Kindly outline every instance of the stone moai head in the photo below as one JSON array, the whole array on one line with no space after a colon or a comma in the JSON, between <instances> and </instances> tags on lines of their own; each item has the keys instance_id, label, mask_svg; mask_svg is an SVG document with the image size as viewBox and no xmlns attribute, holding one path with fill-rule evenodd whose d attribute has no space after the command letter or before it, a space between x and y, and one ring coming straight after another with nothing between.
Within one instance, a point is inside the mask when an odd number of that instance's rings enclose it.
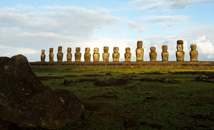
<instances>
[{"instance_id":1,"label":"stone moai head","mask_svg":"<svg viewBox=\"0 0 214 130\"><path fill-rule=\"evenodd\" d=\"M152 47L150 48L151 52L155 52L156 51L156 47Z\"/></svg>"},{"instance_id":2,"label":"stone moai head","mask_svg":"<svg viewBox=\"0 0 214 130\"><path fill-rule=\"evenodd\" d=\"M59 46L58 48L58 52L62 52L62 46Z\"/></svg>"},{"instance_id":3,"label":"stone moai head","mask_svg":"<svg viewBox=\"0 0 214 130\"><path fill-rule=\"evenodd\" d=\"M104 48L104 53L108 53L109 48L110 47L106 46Z\"/></svg>"},{"instance_id":4,"label":"stone moai head","mask_svg":"<svg viewBox=\"0 0 214 130\"><path fill-rule=\"evenodd\" d=\"M69 46L67 49L67 53L71 53L71 48Z\"/></svg>"},{"instance_id":5,"label":"stone moai head","mask_svg":"<svg viewBox=\"0 0 214 130\"><path fill-rule=\"evenodd\" d=\"M45 54L45 50L43 49L41 53L44 54Z\"/></svg>"},{"instance_id":6,"label":"stone moai head","mask_svg":"<svg viewBox=\"0 0 214 130\"><path fill-rule=\"evenodd\" d=\"M191 47L190 45L191 51L195 51L197 47L196 44L192 44Z\"/></svg>"},{"instance_id":7,"label":"stone moai head","mask_svg":"<svg viewBox=\"0 0 214 130\"><path fill-rule=\"evenodd\" d=\"M80 47L76 47L76 53L80 53Z\"/></svg>"},{"instance_id":8,"label":"stone moai head","mask_svg":"<svg viewBox=\"0 0 214 130\"><path fill-rule=\"evenodd\" d=\"M142 48L143 44L143 42L141 41L137 41L137 48Z\"/></svg>"},{"instance_id":9,"label":"stone moai head","mask_svg":"<svg viewBox=\"0 0 214 130\"><path fill-rule=\"evenodd\" d=\"M99 53L99 48L95 47L97 48L94 48L94 52L95 54Z\"/></svg>"},{"instance_id":10,"label":"stone moai head","mask_svg":"<svg viewBox=\"0 0 214 130\"><path fill-rule=\"evenodd\" d=\"M114 47L113 49L114 53L118 53L119 52L119 48L118 47Z\"/></svg>"},{"instance_id":11,"label":"stone moai head","mask_svg":"<svg viewBox=\"0 0 214 130\"><path fill-rule=\"evenodd\" d=\"M183 40L178 40L177 43L177 50L179 51L183 51Z\"/></svg>"},{"instance_id":12,"label":"stone moai head","mask_svg":"<svg viewBox=\"0 0 214 130\"><path fill-rule=\"evenodd\" d=\"M85 53L90 53L90 48L88 47L85 48Z\"/></svg>"},{"instance_id":13,"label":"stone moai head","mask_svg":"<svg viewBox=\"0 0 214 130\"><path fill-rule=\"evenodd\" d=\"M162 49L163 52L167 52L168 48L168 46L167 45L163 45L162 48Z\"/></svg>"},{"instance_id":14,"label":"stone moai head","mask_svg":"<svg viewBox=\"0 0 214 130\"><path fill-rule=\"evenodd\" d=\"M130 47L126 47L125 51L127 52L125 53L129 53L130 51Z\"/></svg>"},{"instance_id":15,"label":"stone moai head","mask_svg":"<svg viewBox=\"0 0 214 130\"><path fill-rule=\"evenodd\" d=\"M53 53L53 48L50 48L49 51L51 53Z\"/></svg>"}]
</instances>

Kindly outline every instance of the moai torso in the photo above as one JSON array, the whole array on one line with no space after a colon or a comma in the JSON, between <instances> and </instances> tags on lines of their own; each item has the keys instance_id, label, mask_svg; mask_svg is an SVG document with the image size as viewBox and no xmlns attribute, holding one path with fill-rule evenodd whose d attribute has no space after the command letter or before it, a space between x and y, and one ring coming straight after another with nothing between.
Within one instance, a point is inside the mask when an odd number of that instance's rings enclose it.
<instances>
[{"instance_id":1,"label":"moai torso","mask_svg":"<svg viewBox=\"0 0 214 130\"><path fill-rule=\"evenodd\" d=\"M108 54L109 47L105 46L104 49L104 53L102 55L104 63L105 62L109 62L109 52Z\"/></svg>"},{"instance_id":2,"label":"moai torso","mask_svg":"<svg viewBox=\"0 0 214 130\"><path fill-rule=\"evenodd\" d=\"M155 47L151 47L150 50L151 50L150 55L150 61L157 61L157 55L156 48Z\"/></svg>"},{"instance_id":3,"label":"moai torso","mask_svg":"<svg viewBox=\"0 0 214 130\"><path fill-rule=\"evenodd\" d=\"M45 54L45 50L42 50L41 55L41 62L45 62L46 55Z\"/></svg>"},{"instance_id":4,"label":"moai torso","mask_svg":"<svg viewBox=\"0 0 214 130\"><path fill-rule=\"evenodd\" d=\"M113 49L114 53L112 55L114 63L115 62L119 62L120 55L119 50L119 48L118 47L114 47Z\"/></svg>"},{"instance_id":5,"label":"moai torso","mask_svg":"<svg viewBox=\"0 0 214 130\"><path fill-rule=\"evenodd\" d=\"M126 52L124 56L125 56L125 60L126 62L130 62L131 61L131 57L130 48L128 46L125 50Z\"/></svg>"},{"instance_id":6,"label":"moai torso","mask_svg":"<svg viewBox=\"0 0 214 130\"><path fill-rule=\"evenodd\" d=\"M137 61L143 61L144 53L144 49L142 48L143 42L142 41L138 41L137 44L136 55Z\"/></svg>"},{"instance_id":7,"label":"moai torso","mask_svg":"<svg viewBox=\"0 0 214 130\"><path fill-rule=\"evenodd\" d=\"M99 62L100 56L99 52L99 48L94 48L93 61L95 62Z\"/></svg>"},{"instance_id":8,"label":"moai torso","mask_svg":"<svg viewBox=\"0 0 214 130\"><path fill-rule=\"evenodd\" d=\"M49 51L49 62L53 62L54 61L54 57L53 48L50 48Z\"/></svg>"},{"instance_id":9,"label":"moai torso","mask_svg":"<svg viewBox=\"0 0 214 130\"><path fill-rule=\"evenodd\" d=\"M168 50L168 46L167 45L163 45L162 48L162 54L161 52L162 57L162 61L168 61L169 54L167 50Z\"/></svg>"},{"instance_id":10,"label":"moai torso","mask_svg":"<svg viewBox=\"0 0 214 130\"><path fill-rule=\"evenodd\" d=\"M67 48L67 61L69 62L73 61L72 60L71 48L69 48L71 47Z\"/></svg>"},{"instance_id":11,"label":"moai torso","mask_svg":"<svg viewBox=\"0 0 214 130\"><path fill-rule=\"evenodd\" d=\"M197 48L196 44L193 44L189 47L191 47L190 56L190 61L194 61L192 62L197 61L198 61L198 51L195 49Z\"/></svg>"},{"instance_id":12,"label":"moai torso","mask_svg":"<svg viewBox=\"0 0 214 130\"><path fill-rule=\"evenodd\" d=\"M58 47L57 60L58 62L62 62L63 60L63 59L62 46L60 46Z\"/></svg>"},{"instance_id":13,"label":"moai torso","mask_svg":"<svg viewBox=\"0 0 214 130\"><path fill-rule=\"evenodd\" d=\"M177 61L184 61L185 52L183 50L183 41L182 40L178 40L177 43L177 48L176 55Z\"/></svg>"},{"instance_id":14,"label":"moai torso","mask_svg":"<svg viewBox=\"0 0 214 130\"><path fill-rule=\"evenodd\" d=\"M81 60L81 58L80 47L76 47L75 60L76 62L80 62Z\"/></svg>"},{"instance_id":15,"label":"moai torso","mask_svg":"<svg viewBox=\"0 0 214 130\"><path fill-rule=\"evenodd\" d=\"M91 59L90 48L88 47L85 48L85 52L84 56L85 62L90 62Z\"/></svg>"}]
</instances>

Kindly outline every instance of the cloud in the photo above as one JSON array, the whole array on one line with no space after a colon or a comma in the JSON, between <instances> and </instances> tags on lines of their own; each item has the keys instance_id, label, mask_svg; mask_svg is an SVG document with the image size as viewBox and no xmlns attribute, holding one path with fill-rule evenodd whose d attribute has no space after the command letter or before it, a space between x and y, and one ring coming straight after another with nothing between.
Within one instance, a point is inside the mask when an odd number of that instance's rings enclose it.
<instances>
[{"instance_id":1,"label":"cloud","mask_svg":"<svg viewBox=\"0 0 214 130\"><path fill-rule=\"evenodd\" d=\"M16 47L21 48L27 48L39 51L43 48L47 50L51 47L57 48L57 46L61 45L75 46L82 41L86 41L93 37L95 33L104 28L110 27L118 22L118 18L110 15L108 11L100 9L96 10L91 10L84 8L74 7L70 6L68 7L56 6L52 6L40 7L46 11L41 12L33 8L22 6L26 8L22 9L18 6L13 8L5 8L1 9L0 14L0 46L8 46L16 48Z\"/></svg>"},{"instance_id":2,"label":"cloud","mask_svg":"<svg viewBox=\"0 0 214 130\"><path fill-rule=\"evenodd\" d=\"M37 55L38 55L39 58L40 53L39 51L34 49L28 48L15 47L9 46L4 46L0 45L0 51L1 49L0 54L0 56L3 56L10 57L14 55L20 54L28 56Z\"/></svg>"},{"instance_id":3,"label":"cloud","mask_svg":"<svg viewBox=\"0 0 214 130\"><path fill-rule=\"evenodd\" d=\"M163 16L152 16L142 17L141 19L144 21L146 21L151 24L152 23L153 23L161 25L163 29L167 29L173 27L177 25L181 25L189 22L186 21L190 18L189 16L181 15L165 15Z\"/></svg>"},{"instance_id":4,"label":"cloud","mask_svg":"<svg viewBox=\"0 0 214 130\"><path fill-rule=\"evenodd\" d=\"M209 59L213 58L214 60L214 42L212 42L206 38L205 34L204 36L198 37L198 40L197 38L196 42L198 49L202 54L207 55L207 58L211 58Z\"/></svg>"},{"instance_id":5,"label":"cloud","mask_svg":"<svg viewBox=\"0 0 214 130\"><path fill-rule=\"evenodd\" d=\"M214 0L135 0L131 3L133 4L137 6L138 6L139 9L144 10L177 10L182 9L192 4L208 2L214 2Z\"/></svg>"},{"instance_id":6,"label":"cloud","mask_svg":"<svg viewBox=\"0 0 214 130\"><path fill-rule=\"evenodd\" d=\"M146 32L147 28L148 27L144 24L146 23L140 22L136 22L128 20L125 21L125 22L127 25L129 29L139 32Z\"/></svg>"}]
</instances>

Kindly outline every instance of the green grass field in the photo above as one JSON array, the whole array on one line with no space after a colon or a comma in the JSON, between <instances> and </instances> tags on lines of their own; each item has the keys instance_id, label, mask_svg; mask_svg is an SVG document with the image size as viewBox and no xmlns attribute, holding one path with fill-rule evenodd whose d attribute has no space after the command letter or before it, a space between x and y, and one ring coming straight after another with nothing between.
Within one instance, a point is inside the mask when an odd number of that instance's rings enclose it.
<instances>
[{"instance_id":1,"label":"green grass field","mask_svg":"<svg viewBox=\"0 0 214 130\"><path fill-rule=\"evenodd\" d=\"M166 129L214 129L214 83L204 82L195 80L202 74L198 73L171 73L174 72L193 72L196 70L157 70L149 69L145 70L141 69L128 69L99 67L61 68L45 68L33 67L33 70L43 83L53 89L66 89L73 92L81 101L85 107L85 111L82 117L75 124L59 130L68 130L72 129L79 130L122 130L126 129L133 130ZM168 79L177 81L174 83L160 82ZM213 72L213 70L205 70L208 72ZM151 81L143 80L141 79L150 79ZM112 75L106 75L106 73L110 73Z\"/></svg>"}]
</instances>

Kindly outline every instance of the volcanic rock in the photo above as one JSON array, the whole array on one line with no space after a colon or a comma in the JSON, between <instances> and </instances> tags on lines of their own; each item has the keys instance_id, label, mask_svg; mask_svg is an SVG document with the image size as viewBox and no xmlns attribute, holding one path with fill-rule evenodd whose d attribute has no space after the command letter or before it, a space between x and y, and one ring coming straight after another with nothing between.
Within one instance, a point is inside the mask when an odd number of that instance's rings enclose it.
<instances>
[{"instance_id":1,"label":"volcanic rock","mask_svg":"<svg viewBox=\"0 0 214 130\"><path fill-rule=\"evenodd\" d=\"M32 71L29 65L27 58L21 55L18 55L11 58L5 57L0 57L0 120L11 123L23 128L35 128L56 129L61 128L65 126L73 123L78 120L82 113L84 108L82 104L76 96L72 93L66 90L62 90L58 89L54 90L48 87L43 85Z\"/></svg>"}]
</instances>

